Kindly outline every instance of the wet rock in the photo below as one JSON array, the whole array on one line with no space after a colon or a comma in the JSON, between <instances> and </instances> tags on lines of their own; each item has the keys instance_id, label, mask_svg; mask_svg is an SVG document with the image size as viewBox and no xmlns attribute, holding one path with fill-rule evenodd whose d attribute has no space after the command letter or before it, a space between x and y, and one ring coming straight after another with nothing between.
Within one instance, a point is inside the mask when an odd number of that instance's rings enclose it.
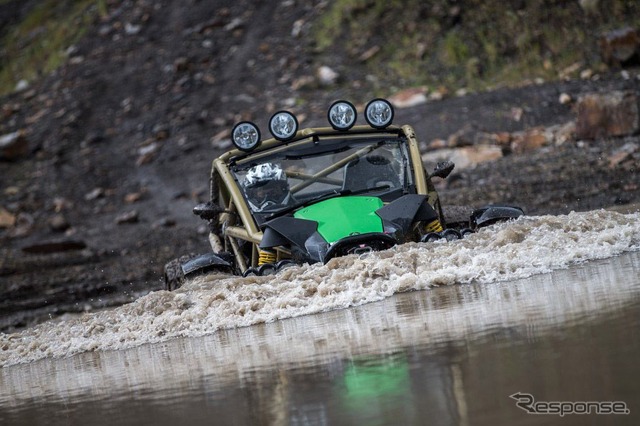
<instances>
[{"instance_id":1,"label":"wet rock","mask_svg":"<svg viewBox=\"0 0 640 426\"><path fill-rule=\"evenodd\" d=\"M569 104L571 103L573 99L572 98L569 94L565 93L563 93L559 96L559 100L560 104L565 105Z\"/></svg>"},{"instance_id":2,"label":"wet rock","mask_svg":"<svg viewBox=\"0 0 640 426\"><path fill-rule=\"evenodd\" d=\"M305 23L306 22L302 19L297 19L293 24L292 30L291 32L291 36L295 38L299 38L302 32L303 27Z\"/></svg>"},{"instance_id":3,"label":"wet rock","mask_svg":"<svg viewBox=\"0 0 640 426\"><path fill-rule=\"evenodd\" d=\"M447 147L447 141L443 139L434 139L428 144L426 148L430 150L442 149Z\"/></svg>"},{"instance_id":4,"label":"wet rock","mask_svg":"<svg viewBox=\"0 0 640 426\"><path fill-rule=\"evenodd\" d=\"M116 223L119 225L124 224L128 224L137 223L139 219L139 214L137 210L133 210L133 211L126 212L117 216L116 219Z\"/></svg>"},{"instance_id":5,"label":"wet rock","mask_svg":"<svg viewBox=\"0 0 640 426\"><path fill-rule=\"evenodd\" d=\"M431 101L438 101L443 99L449 94L449 90L446 87L442 86L435 90L430 93L429 92L428 99Z\"/></svg>"},{"instance_id":6,"label":"wet rock","mask_svg":"<svg viewBox=\"0 0 640 426\"><path fill-rule=\"evenodd\" d=\"M504 147L510 147L510 145L513 139L513 136L508 132L499 132L491 135L492 140L498 145Z\"/></svg>"},{"instance_id":7,"label":"wet rock","mask_svg":"<svg viewBox=\"0 0 640 426\"><path fill-rule=\"evenodd\" d=\"M28 142L24 134L24 131L20 130L6 135L0 136L0 159L10 160L14 160L27 154L29 150L28 146Z\"/></svg>"},{"instance_id":8,"label":"wet rock","mask_svg":"<svg viewBox=\"0 0 640 426\"><path fill-rule=\"evenodd\" d=\"M176 225L176 221L174 219L170 218L161 218L152 224L153 229L154 228L169 227L173 227Z\"/></svg>"},{"instance_id":9,"label":"wet rock","mask_svg":"<svg viewBox=\"0 0 640 426\"><path fill-rule=\"evenodd\" d=\"M129 193L125 195L124 199L125 203L130 204L137 202L142 198L143 194L143 192L136 192L132 193Z\"/></svg>"},{"instance_id":10,"label":"wet rock","mask_svg":"<svg viewBox=\"0 0 640 426\"><path fill-rule=\"evenodd\" d=\"M303 89L309 89L317 87L317 82L315 78L311 76L301 76L301 77L294 79L291 84L291 89L295 91Z\"/></svg>"},{"instance_id":11,"label":"wet rock","mask_svg":"<svg viewBox=\"0 0 640 426\"><path fill-rule=\"evenodd\" d=\"M320 84L327 86L335 84L339 78L339 74L331 68L327 66L321 66L317 72L317 77Z\"/></svg>"},{"instance_id":12,"label":"wet rock","mask_svg":"<svg viewBox=\"0 0 640 426\"><path fill-rule=\"evenodd\" d=\"M138 153L139 156L135 163L139 166L152 162L155 158L159 150L159 145L154 142L139 148Z\"/></svg>"},{"instance_id":13,"label":"wet rock","mask_svg":"<svg viewBox=\"0 0 640 426\"><path fill-rule=\"evenodd\" d=\"M14 226L16 222L16 216L2 207L0 207L0 228L9 228Z\"/></svg>"},{"instance_id":14,"label":"wet rock","mask_svg":"<svg viewBox=\"0 0 640 426\"><path fill-rule=\"evenodd\" d=\"M167 139L169 135L169 126L165 124L156 124L155 126L154 124L152 131L155 139L159 141Z\"/></svg>"},{"instance_id":15,"label":"wet rock","mask_svg":"<svg viewBox=\"0 0 640 426\"><path fill-rule=\"evenodd\" d=\"M80 240L66 239L62 239L60 240L56 240L40 242L22 247L23 252L31 254L47 254L67 251L76 250L84 250L87 246L85 242Z\"/></svg>"},{"instance_id":16,"label":"wet rock","mask_svg":"<svg viewBox=\"0 0 640 426\"><path fill-rule=\"evenodd\" d=\"M513 107L510 112L511 116L512 119L517 122L521 121L524 112L523 108L517 107Z\"/></svg>"},{"instance_id":17,"label":"wet rock","mask_svg":"<svg viewBox=\"0 0 640 426\"><path fill-rule=\"evenodd\" d=\"M601 55L604 62L611 66L623 66L636 65L640 63L640 33L636 30L628 27L608 32L602 35L600 42Z\"/></svg>"},{"instance_id":18,"label":"wet rock","mask_svg":"<svg viewBox=\"0 0 640 426\"><path fill-rule=\"evenodd\" d=\"M128 35L134 35L138 34L141 30L141 26L139 25L132 24L128 22L126 23L125 24L125 33Z\"/></svg>"},{"instance_id":19,"label":"wet rock","mask_svg":"<svg viewBox=\"0 0 640 426\"><path fill-rule=\"evenodd\" d=\"M592 69L585 69L581 71L579 75L581 79L586 80L588 80L594 78L594 73Z\"/></svg>"},{"instance_id":20,"label":"wet rock","mask_svg":"<svg viewBox=\"0 0 640 426\"><path fill-rule=\"evenodd\" d=\"M466 126L448 137L447 141L447 145L452 148L459 147L470 146L474 144L475 139L477 131L473 128L469 126Z\"/></svg>"},{"instance_id":21,"label":"wet rock","mask_svg":"<svg viewBox=\"0 0 640 426\"><path fill-rule=\"evenodd\" d=\"M638 95L633 92L616 91L602 94L588 94L578 99L576 107L577 114L576 125L576 137L582 139L594 139L600 137L622 136L635 134L640 131L640 116Z\"/></svg>"},{"instance_id":22,"label":"wet rock","mask_svg":"<svg viewBox=\"0 0 640 426\"><path fill-rule=\"evenodd\" d=\"M456 165L456 169L460 170L474 167L481 163L493 161L503 157L503 149L497 146L485 145L478 146L470 146L459 148L442 149L424 154L422 157L423 162L430 164L436 164L439 162L448 160L453 161Z\"/></svg>"},{"instance_id":23,"label":"wet rock","mask_svg":"<svg viewBox=\"0 0 640 426\"><path fill-rule=\"evenodd\" d=\"M626 163L634 162L634 154L640 152L640 145L637 143L629 142L624 145L613 153L608 159L608 164L610 169L614 169L624 165Z\"/></svg>"},{"instance_id":24,"label":"wet rock","mask_svg":"<svg viewBox=\"0 0 640 426\"><path fill-rule=\"evenodd\" d=\"M19 238L24 237L30 234L33 229L34 223L34 219L32 215L24 212L21 212L16 215L16 219L14 227L10 229L9 234L10 238Z\"/></svg>"},{"instance_id":25,"label":"wet rock","mask_svg":"<svg viewBox=\"0 0 640 426\"><path fill-rule=\"evenodd\" d=\"M70 225L66 219L62 214L57 214L49 219L48 224L50 229L55 232L63 232L70 228Z\"/></svg>"},{"instance_id":26,"label":"wet rock","mask_svg":"<svg viewBox=\"0 0 640 426\"><path fill-rule=\"evenodd\" d=\"M84 199L87 201L91 201L104 197L105 193L104 189L99 187L97 187L90 191L89 193L85 194Z\"/></svg>"},{"instance_id":27,"label":"wet rock","mask_svg":"<svg viewBox=\"0 0 640 426\"><path fill-rule=\"evenodd\" d=\"M234 18L234 19L222 28L226 31L232 32L236 30L241 29L245 24L244 20L241 18Z\"/></svg>"},{"instance_id":28,"label":"wet rock","mask_svg":"<svg viewBox=\"0 0 640 426\"><path fill-rule=\"evenodd\" d=\"M515 154L520 154L538 149L551 143L553 136L543 128L537 128L535 129L531 129L524 132L513 133L513 140L511 143L511 149Z\"/></svg>"},{"instance_id":29,"label":"wet rock","mask_svg":"<svg viewBox=\"0 0 640 426\"><path fill-rule=\"evenodd\" d=\"M411 88L400 91L388 98L389 102L391 102L394 107L400 109L404 108L413 107L427 102L427 95L426 97L427 90L424 88Z\"/></svg>"},{"instance_id":30,"label":"wet rock","mask_svg":"<svg viewBox=\"0 0 640 426\"><path fill-rule=\"evenodd\" d=\"M553 138L554 144L559 146L566 142L575 140L576 136L576 121L571 121L564 124L549 127L547 130L553 134Z\"/></svg>"},{"instance_id":31,"label":"wet rock","mask_svg":"<svg viewBox=\"0 0 640 426\"><path fill-rule=\"evenodd\" d=\"M358 59L362 62L366 62L367 61L373 57L381 50L380 46L376 45L368 49L360 55Z\"/></svg>"},{"instance_id":32,"label":"wet rock","mask_svg":"<svg viewBox=\"0 0 640 426\"><path fill-rule=\"evenodd\" d=\"M73 202L65 198L61 197L54 197L52 204L53 210L57 213L73 208L74 204Z\"/></svg>"},{"instance_id":33,"label":"wet rock","mask_svg":"<svg viewBox=\"0 0 640 426\"><path fill-rule=\"evenodd\" d=\"M187 71L190 67L191 65L189 58L185 57L179 57L174 61L173 66L174 71L177 72Z\"/></svg>"},{"instance_id":34,"label":"wet rock","mask_svg":"<svg viewBox=\"0 0 640 426\"><path fill-rule=\"evenodd\" d=\"M18 82L15 87L15 91L18 92L26 90L30 85L28 81L23 79L19 81Z\"/></svg>"}]
</instances>

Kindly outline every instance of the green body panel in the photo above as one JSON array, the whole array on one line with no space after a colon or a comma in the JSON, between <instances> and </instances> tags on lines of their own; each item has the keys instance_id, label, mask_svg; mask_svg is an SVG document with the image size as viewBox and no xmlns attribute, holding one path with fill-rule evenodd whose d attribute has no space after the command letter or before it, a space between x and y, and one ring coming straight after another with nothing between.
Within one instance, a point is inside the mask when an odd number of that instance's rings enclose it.
<instances>
[{"instance_id":1,"label":"green body panel","mask_svg":"<svg viewBox=\"0 0 640 426\"><path fill-rule=\"evenodd\" d=\"M332 243L348 236L353 235L377 232L383 232L382 219L374 212L383 206L382 200L376 197L358 196L346 196L326 200L301 209L294 213L294 217L301 219L312 220L318 222L318 232L327 242Z\"/></svg>"}]
</instances>

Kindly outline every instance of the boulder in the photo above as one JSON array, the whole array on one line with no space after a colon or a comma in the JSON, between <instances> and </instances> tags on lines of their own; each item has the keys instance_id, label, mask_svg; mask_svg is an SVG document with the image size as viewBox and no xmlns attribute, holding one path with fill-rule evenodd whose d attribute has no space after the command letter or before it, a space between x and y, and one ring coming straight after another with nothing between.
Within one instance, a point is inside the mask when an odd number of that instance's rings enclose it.
<instances>
[{"instance_id":1,"label":"boulder","mask_svg":"<svg viewBox=\"0 0 640 426\"><path fill-rule=\"evenodd\" d=\"M611 66L620 66L637 65L640 61L640 35L637 30L628 27L611 31L603 34L600 40L600 45L601 55L604 62Z\"/></svg>"},{"instance_id":2,"label":"boulder","mask_svg":"<svg viewBox=\"0 0 640 426\"><path fill-rule=\"evenodd\" d=\"M581 139L594 139L600 137L608 137L632 135L640 132L640 122L639 99L635 92L627 91L613 91L615 92L587 94L579 98L576 105L577 116L576 121L576 138Z\"/></svg>"}]
</instances>

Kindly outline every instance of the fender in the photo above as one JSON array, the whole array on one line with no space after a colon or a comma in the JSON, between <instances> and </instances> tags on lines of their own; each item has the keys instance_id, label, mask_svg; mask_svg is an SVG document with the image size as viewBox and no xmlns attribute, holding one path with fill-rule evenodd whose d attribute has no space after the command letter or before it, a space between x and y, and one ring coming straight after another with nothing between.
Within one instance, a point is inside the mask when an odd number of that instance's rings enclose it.
<instances>
[{"instance_id":1,"label":"fender","mask_svg":"<svg viewBox=\"0 0 640 426\"><path fill-rule=\"evenodd\" d=\"M181 265L182 270L185 277L199 273L205 272L217 269L224 269L233 272L233 264L231 259L228 259L229 254L225 253L208 253L199 256Z\"/></svg>"},{"instance_id":2,"label":"fender","mask_svg":"<svg viewBox=\"0 0 640 426\"><path fill-rule=\"evenodd\" d=\"M376 214L385 221L391 222L401 230L403 235L406 235L416 223L420 221L429 222L438 219L438 215L431 205L428 204L426 195L413 194L409 194L401 197L376 211Z\"/></svg>"},{"instance_id":3,"label":"fender","mask_svg":"<svg viewBox=\"0 0 640 426\"><path fill-rule=\"evenodd\" d=\"M499 221L514 219L524 215L524 211L520 207L497 205L491 205L478 209L474 210L471 216L471 223L474 228L477 228L490 225Z\"/></svg>"},{"instance_id":4,"label":"fender","mask_svg":"<svg viewBox=\"0 0 640 426\"><path fill-rule=\"evenodd\" d=\"M264 225L264 231L262 240L259 246L262 249L274 247L282 245L291 244L304 249L305 243L309 237L317 231L318 226L317 222L298 218L284 216L271 220Z\"/></svg>"}]
</instances>

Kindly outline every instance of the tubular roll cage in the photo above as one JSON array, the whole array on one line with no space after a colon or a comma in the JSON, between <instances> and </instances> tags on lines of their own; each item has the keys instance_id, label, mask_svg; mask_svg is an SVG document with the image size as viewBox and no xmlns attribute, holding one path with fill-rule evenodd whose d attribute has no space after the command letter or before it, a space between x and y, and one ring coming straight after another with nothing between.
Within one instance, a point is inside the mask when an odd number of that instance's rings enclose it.
<instances>
[{"instance_id":1,"label":"tubular roll cage","mask_svg":"<svg viewBox=\"0 0 640 426\"><path fill-rule=\"evenodd\" d=\"M217 229L222 229L225 251L232 252L243 274L249 267L258 265L259 256L258 247L264 234L258 227L230 169L231 166L249 159L258 159L282 150L311 142L319 144L323 137L339 137L343 135L382 136L402 136L406 138L417 194L427 195L429 203L442 215L435 189L426 177L414 129L409 124L400 127L392 125L382 130L374 129L368 126L356 126L347 131L339 131L332 128L311 128L298 131L294 138L286 142L270 139L263 142L257 150L250 152L244 152L237 149L232 150L213 160L210 179L210 199L225 211L219 216ZM246 241L252 244L251 265L247 265L239 240ZM278 246L276 253L277 260L288 259L292 253Z\"/></svg>"}]
</instances>

